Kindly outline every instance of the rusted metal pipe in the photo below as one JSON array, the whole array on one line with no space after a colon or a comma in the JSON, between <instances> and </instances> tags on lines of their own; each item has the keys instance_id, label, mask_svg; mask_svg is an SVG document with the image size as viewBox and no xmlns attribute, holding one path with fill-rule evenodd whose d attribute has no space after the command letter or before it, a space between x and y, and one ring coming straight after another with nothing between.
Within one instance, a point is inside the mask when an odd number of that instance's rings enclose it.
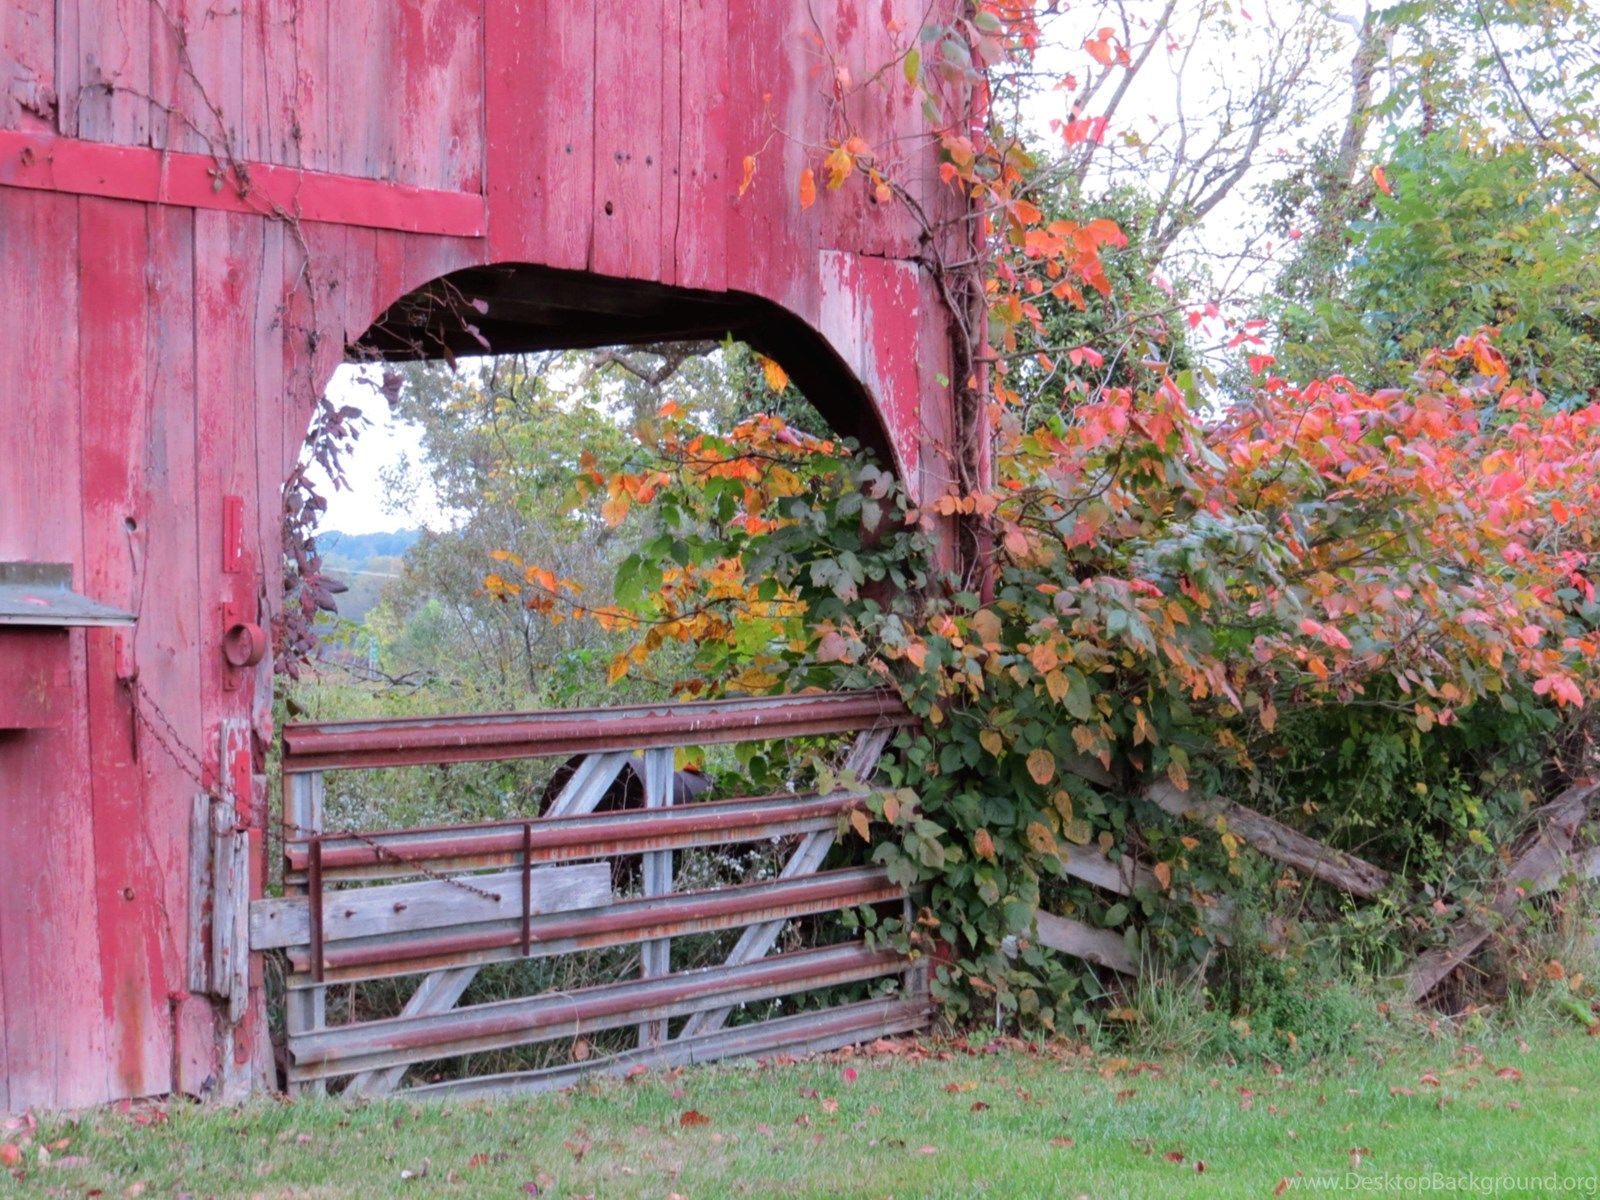
<instances>
[{"instance_id":1,"label":"rusted metal pipe","mask_svg":"<svg viewBox=\"0 0 1600 1200\"><path fill-rule=\"evenodd\" d=\"M284 728L283 763L285 772L432 764L762 740L858 731L876 724L904 725L915 719L894 694L878 691L689 702L649 707L556 710L486 715L290 724Z\"/></svg>"},{"instance_id":2,"label":"rusted metal pipe","mask_svg":"<svg viewBox=\"0 0 1600 1200\"><path fill-rule=\"evenodd\" d=\"M849 868L791 880L758 883L623 902L603 908L541 915L531 918L532 954L547 955L650 940L902 899L906 893L880 868ZM448 933L427 931L353 940L330 947L325 951L326 980L343 981L390 976L519 957L521 948L520 921L485 922ZM307 952L290 948L291 987L307 986Z\"/></svg>"}]
</instances>

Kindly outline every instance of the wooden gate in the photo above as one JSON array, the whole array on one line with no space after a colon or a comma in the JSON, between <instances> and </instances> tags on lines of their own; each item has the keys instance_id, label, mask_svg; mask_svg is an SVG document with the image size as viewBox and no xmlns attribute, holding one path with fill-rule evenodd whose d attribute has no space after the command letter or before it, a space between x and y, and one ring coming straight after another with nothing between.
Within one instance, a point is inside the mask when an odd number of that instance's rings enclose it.
<instances>
[{"instance_id":1,"label":"wooden gate","mask_svg":"<svg viewBox=\"0 0 1600 1200\"><path fill-rule=\"evenodd\" d=\"M569 1061L536 1069L412 1084L406 1094L521 1091L566 1086L587 1073L751 1055L822 1050L924 1026L931 1013L925 965L860 940L771 954L791 918L886 904L909 915L907 894L877 866L820 869L837 835L868 793L871 774L895 727L911 719L892 697L878 693L848 693L572 711L291 725L284 731L284 895L250 905L250 949L283 951L287 959L286 1067L291 1090L318 1089L343 1077L347 1095L379 1095L401 1087L410 1066L479 1052L571 1040ZM325 772L582 755L551 804L528 801L529 816L480 824L367 832L324 827ZM677 747L856 733L834 792L675 803L674 768ZM486 964L638 945L637 976L581 988L457 1006L473 979ZM775 840L790 851L781 872L757 880L685 892L674 888L677 851ZM423 977L396 1016L328 1022L331 987L417 974ZM859 981L878 981L871 998L728 1026L738 1007ZM744 931L719 965L674 971L672 938L740 928ZM644 808L593 811L626 767L643 776ZM636 1046L582 1062L576 1048L596 1032L637 1027ZM615 894L613 867L618 860L640 862L638 894Z\"/></svg>"}]
</instances>

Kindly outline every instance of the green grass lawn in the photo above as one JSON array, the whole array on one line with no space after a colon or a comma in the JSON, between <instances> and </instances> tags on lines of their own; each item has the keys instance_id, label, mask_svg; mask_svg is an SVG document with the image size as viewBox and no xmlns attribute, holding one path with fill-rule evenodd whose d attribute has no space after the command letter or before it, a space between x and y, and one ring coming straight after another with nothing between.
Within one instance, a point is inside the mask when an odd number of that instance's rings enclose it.
<instances>
[{"instance_id":1,"label":"green grass lawn","mask_svg":"<svg viewBox=\"0 0 1600 1200\"><path fill-rule=\"evenodd\" d=\"M0 1172L0 1195L235 1197L482 1196L808 1197L1259 1196L1318 1190L1358 1194L1463 1194L1464 1177L1546 1176L1543 1195L1593 1195L1600 1162L1600 1039L1573 1033L1543 1034L1531 1044L1496 1034L1475 1045L1453 1040L1398 1046L1379 1061L1284 1069L1144 1063L1077 1052L925 1043L926 1053L870 1054L764 1067L729 1066L660 1073L532 1099L461 1103L260 1102L236 1112L158 1105L42 1121L11 1172Z\"/></svg>"}]
</instances>

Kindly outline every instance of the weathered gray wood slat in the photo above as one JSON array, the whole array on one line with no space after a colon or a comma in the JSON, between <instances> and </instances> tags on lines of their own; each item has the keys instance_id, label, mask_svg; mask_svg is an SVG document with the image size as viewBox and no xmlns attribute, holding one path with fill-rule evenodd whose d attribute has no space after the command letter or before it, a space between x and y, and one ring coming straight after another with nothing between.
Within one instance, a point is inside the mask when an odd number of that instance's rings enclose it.
<instances>
[{"instance_id":1,"label":"weathered gray wood slat","mask_svg":"<svg viewBox=\"0 0 1600 1200\"><path fill-rule=\"evenodd\" d=\"M521 916L523 872L512 870L489 874L325 891L323 902L323 936L325 942L444 927ZM601 906L611 900L611 874L605 863L537 868L529 873L533 914ZM310 940L309 900L302 895L255 901L250 912L250 948L264 950L307 945Z\"/></svg>"},{"instance_id":2,"label":"weathered gray wood slat","mask_svg":"<svg viewBox=\"0 0 1600 1200\"><path fill-rule=\"evenodd\" d=\"M1040 945L1131 976L1137 973L1136 965L1121 935L1109 930L1097 929L1075 920L1040 911L1036 915L1037 939Z\"/></svg>"},{"instance_id":3,"label":"weathered gray wood slat","mask_svg":"<svg viewBox=\"0 0 1600 1200\"><path fill-rule=\"evenodd\" d=\"M230 1023L236 1024L243 1019L248 1000L249 941L248 934L249 881L248 840L244 833L235 829L233 805L225 800L211 805L211 839L214 887L214 904L211 977L219 994L229 1001L228 1016Z\"/></svg>"},{"instance_id":4,"label":"weathered gray wood slat","mask_svg":"<svg viewBox=\"0 0 1600 1200\"><path fill-rule=\"evenodd\" d=\"M421 982L396 1019L405 1020L449 1011L457 1004L478 972L478 967L470 966L429 973ZM386 1068L362 1071L354 1075L347 1084L343 1094L351 1097L384 1095L393 1091L403 1079L408 1062Z\"/></svg>"},{"instance_id":5,"label":"weathered gray wood slat","mask_svg":"<svg viewBox=\"0 0 1600 1200\"><path fill-rule=\"evenodd\" d=\"M566 993L551 993L459 1008L429 1017L381 1020L327 1029L299 1040L292 1053L291 1078L304 1079L386 1068L432 1059L575 1037L595 1031L684 1016L721 1003L753 1003L815 988L871 979L898 973L904 966L895 954L854 943L775 957L734 967L720 966L644 980L628 980Z\"/></svg>"},{"instance_id":6,"label":"weathered gray wood slat","mask_svg":"<svg viewBox=\"0 0 1600 1200\"><path fill-rule=\"evenodd\" d=\"M323 827L325 792L324 778L320 772L291 774L287 776L283 819L285 839L321 831ZM322 1027L326 1020L326 988L318 986L289 991L285 998L286 1037L291 1045L298 1036ZM286 880L285 893L305 898L305 885ZM319 1083L310 1088L314 1094L324 1094L326 1085ZM292 1083L289 1089L293 1095L306 1089Z\"/></svg>"},{"instance_id":7,"label":"weathered gray wood slat","mask_svg":"<svg viewBox=\"0 0 1600 1200\"><path fill-rule=\"evenodd\" d=\"M646 749L644 760L645 803L647 810L672 806L674 786L674 751L666 748ZM649 852L643 856L643 893L647 898L665 896L673 892L674 852L668 849ZM646 979L668 975L670 971L671 943L669 938L660 938L641 945L641 976ZM640 1046L667 1042L668 1024L665 1017L641 1022L638 1033Z\"/></svg>"},{"instance_id":8,"label":"weathered gray wood slat","mask_svg":"<svg viewBox=\"0 0 1600 1200\"><path fill-rule=\"evenodd\" d=\"M407 1097L487 1097L564 1089L595 1075L622 1075L638 1066L667 1068L756 1055L819 1053L857 1043L925 1028L933 1009L926 997L908 999L869 1000L818 1013L804 1013L689 1038L679 1037L660 1046L632 1050L604 1059L550 1069L449 1081L406 1089Z\"/></svg>"},{"instance_id":9,"label":"weathered gray wood slat","mask_svg":"<svg viewBox=\"0 0 1600 1200\"><path fill-rule=\"evenodd\" d=\"M1103 849L1092 845L1065 847L1062 856L1063 868L1068 875L1123 896L1131 895L1135 889L1158 888L1158 883L1149 868L1126 856L1114 863Z\"/></svg>"},{"instance_id":10,"label":"weathered gray wood slat","mask_svg":"<svg viewBox=\"0 0 1600 1200\"><path fill-rule=\"evenodd\" d=\"M212 799L206 792L198 792L193 796L191 807L188 906L187 984L191 993L203 995L212 993L211 954L207 937L214 900L213 889L211 811Z\"/></svg>"},{"instance_id":11,"label":"weathered gray wood slat","mask_svg":"<svg viewBox=\"0 0 1600 1200\"><path fill-rule=\"evenodd\" d=\"M550 807L542 816L546 819L587 814L594 809L626 764L630 756L627 752L613 752L585 756Z\"/></svg>"}]
</instances>

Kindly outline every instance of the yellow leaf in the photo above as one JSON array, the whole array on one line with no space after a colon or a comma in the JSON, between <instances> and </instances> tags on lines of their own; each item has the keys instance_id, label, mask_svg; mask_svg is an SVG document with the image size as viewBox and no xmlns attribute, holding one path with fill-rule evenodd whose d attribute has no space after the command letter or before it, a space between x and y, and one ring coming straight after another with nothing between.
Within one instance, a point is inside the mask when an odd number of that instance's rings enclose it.
<instances>
[{"instance_id":1,"label":"yellow leaf","mask_svg":"<svg viewBox=\"0 0 1600 1200\"><path fill-rule=\"evenodd\" d=\"M1170 890L1172 871L1170 863L1164 862L1159 862L1152 868L1152 872L1164 890Z\"/></svg>"},{"instance_id":2,"label":"yellow leaf","mask_svg":"<svg viewBox=\"0 0 1600 1200\"><path fill-rule=\"evenodd\" d=\"M782 393L788 385L790 379L783 367L774 360L764 355L757 355L768 388L775 393Z\"/></svg>"},{"instance_id":3,"label":"yellow leaf","mask_svg":"<svg viewBox=\"0 0 1600 1200\"><path fill-rule=\"evenodd\" d=\"M1053 670L1045 675L1046 686L1053 702L1060 703L1070 691L1070 683L1062 671L1058 670Z\"/></svg>"},{"instance_id":4,"label":"yellow leaf","mask_svg":"<svg viewBox=\"0 0 1600 1200\"><path fill-rule=\"evenodd\" d=\"M1029 754L1027 760L1027 767L1030 775L1037 784L1041 786L1048 784L1055 774L1055 761L1053 756L1047 749L1037 748Z\"/></svg>"},{"instance_id":5,"label":"yellow leaf","mask_svg":"<svg viewBox=\"0 0 1600 1200\"><path fill-rule=\"evenodd\" d=\"M1188 791L1189 782L1186 771L1178 761L1175 759L1168 762L1167 772L1172 783L1181 791Z\"/></svg>"},{"instance_id":6,"label":"yellow leaf","mask_svg":"<svg viewBox=\"0 0 1600 1200\"><path fill-rule=\"evenodd\" d=\"M1058 847L1053 834L1050 829L1040 822L1035 821L1028 824L1026 831L1026 836L1030 845L1039 853L1055 855L1059 853Z\"/></svg>"},{"instance_id":7,"label":"yellow leaf","mask_svg":"<svg viewBox=\"0 0 1600 1200\"><path fill-rule=\"evenodd\" d=\"M870 841L869 820L866 813L861 809L857 808L852 810L849 815L849 822L852 828L859 835L863 841Z\"/></svg>"},{"instance_id":8,"label":"yellow leaf","mask_svg":"<svg viewBox=\"0 0 1600 1200\"><path fill-rule=\"evenodd\" d=\"M625 654L614 657L608 667L608 683L615 684L627 674L629 667L629 659Z\"/></svg>"},{"instance_id":9,"label":"yellow leaf","mask_svg":"<svg viewBox=\"0 0 1600 1200\"><path fill-rule=\"evenodd\" d=\"M1054 807L1064 822L1070 823L1074 818L1074 806L1072 798L1066 790L1059 790L1051 797Z\"/></svg>"},{"instance_id":10,"label":"yellow leaf","mask_svg":"<svg viewBox=\"0 0 1600 1200\"><path fill-rule=\"evenodd\" d=\"M815 203L817 196L815 176L811 168L807 168L802 171L799 182L799 199L802 209L808 209Z\"/></svg>"},{"instance_id":11,"label":"yellow leaf","mask_svg":"<svg viewBox=\"0 0 1600 1200\"><path fill-rule=\"evenodd\" d=\"M996 854L992 838L987 830L981 828L974 833L973 842L974 853L981 859L996 861Z\"/></svg>"},{"instance_id":12,"label":"yellow leaf","mask_svg":"<svg viewBox=\"0 0 1600 1200\"><path fill-rule=\"evenodd\" d=\"M900 809L900 799L895 795L891 793L883 796L883 815L886 821L892 824L897 822Z\"/></svg>"},{"instance_id":13,"label":"yellow leaf","mask_svg":"<svg viewBox=\"0 0 1600 1200\"><path fill-rule=\"evenodd\" d=\"M849 177L855 167L854 158L844 146L836 146L828 155L823 163L826 174L826 185L829 190L837 190Z\"/></svg>"},{"instance_id":14,"label":"yellow leaf","mask_svg":"<svg viewBox=\"0 0 1600 1200\"><path fill-rule=\"evenodd\" d=\"M985 729L978 734L981 745L994 757L1000 757L1004 749L1003 739L997 730Z\"/></svg>"},{"instance_id":15,"label":"yellow leaf","mask_svg":"<svg viewBox=\"0 0 1600 1200\"><path fill-rule=\"evenodd\" d=\"M1078 845L1085 845L1091 840L1092 831L1088 822L1082 818L1075 818L1067 822L1063 830L1064 836L1071 842Z\"/></svg>"}]
</instances>

